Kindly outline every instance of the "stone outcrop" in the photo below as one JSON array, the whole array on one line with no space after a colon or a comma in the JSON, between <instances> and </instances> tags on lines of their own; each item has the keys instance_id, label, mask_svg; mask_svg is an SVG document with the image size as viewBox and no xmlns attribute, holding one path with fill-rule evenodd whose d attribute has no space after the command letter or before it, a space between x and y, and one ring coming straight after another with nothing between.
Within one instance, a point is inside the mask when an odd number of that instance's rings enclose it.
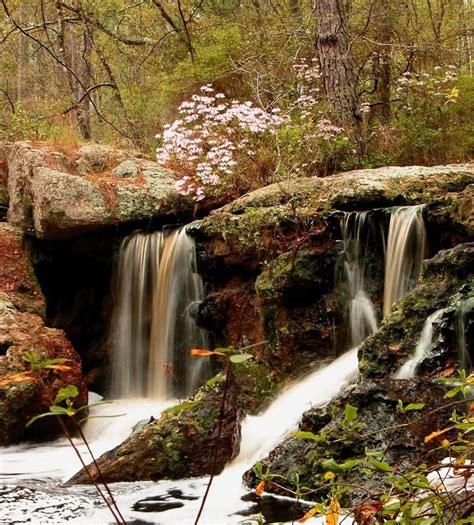
<instances>
[{"instance_id":1,"label":"stone outcrop","mask_svg":"<svg viewBox=\"0 0 474 525\"><path fill-rule=\"evenodd\" d=\"M428 231L431 253L472 239L474 164L430 167L392 167L348 172L324 178L301 179L272 185L251 192L215 211L201 221L194 223L189 230L197 239L201 271L210 291L200 308L199 321L214 333L218 344L238 346L267 340L266 352L260 348L255 352L259 360L284 376L308 361L329 356L348 347L347 320L348 288L338 277L341 273L342 235L340 221L345 211L369 210L375 225L387 231L391 206L426 204L423 212ZM367 247L370 276L365 284L377 310L381 312L382 304L384 263L383 256L384 242L380 234L378 239ZM231 294L237 281L241 293Z\"/></svg>"},{"instance_id":2,"label":"stone outcrop","mask_svg":"<svg viewBox=\"0 0 474 525\"><path fill-rule=\"evenodd\" d=\"M396 304L391 314L382 324L377 332L364 341L359 350L359 369L362 377L381 378L396 372L400 367L414 352L426 319L437 310L444 309L439 318L434 324L433 340L430 350L419 366L418 374L433 376L451 372L464 363L474 360L474 347L466 347L463 352L457 345L462 334L474 345L474 243L466 243L449 250L443 250L430 260L424 261L420 283L406 298ZM464 325L458 325L461 319Z\"/></svg>"},{"instance_id":3,"label":"stone outcrop","mask_svg":"<svg viewBox=\"0 0 474 525\"><path fill-rule=\"evenodd\" d=\"M51 403L49 398L55 396L59 389L71 384L76 385L79 390L79 396L74 400L77 407L87 403L87 392L82 379L81 360L62 331L46 327L43 320L45 308L43 296L40 290L23 244L23 233L14 227L5 223L0 223L0 428L0 445L6 445L25 440L40 440L56 437L61 431L56 422L47 419L39 420L29 428L24 428L30 418L47 411ZM63 364L68 368L46 370L41 374L48 393L37 378L27 378L19 380L11 377L30 369L23 357L27 352L33 352L38 360L62 358L69 360Z\"/></svg>"},{"instance_id":4,"label":"stone outcrop","mask_svg":"<svg viewBox=\"0 0 474 525\"><path fill-rule=\"evenodd\" d=\"M424 262L420 283L403 299L396 304L391 314L383 321L379 330L365 340L359 349L359 381L323 407L312 409L303 415L299 430L325 437L321 439L290 438L274 449L262 463L274 475L282 475L277 484L294 491L293 478L298 473L300 483L324 496L328 484L324 476L328 460L348 466L352 460L363 462L338 473L338 481L349 484L346 503L352 505L362 502L368 493L375 497L383 491L387 476L383 469L374 468L370 476L364 468L368 466L365 451L378 452L385 462L404 473L424 462L431 466L447 455L437 442L424 443L424 438L432 431L447 427L452 408L444 397L448 389L440 380L463 368L471 368L474 357L474 243L467 243L440 252L433 258ZM417 376L411 380L394 379L395 373L413 355L426 319L439 308L444 310L434 325L432 342L417 369ZM346 405L356 407L358 412L353 427L346 419ZM423 404L422 409L404 413L397 408L401 401L405 407L409 404ZM251 487L259 483L254 470L250 470L245 477ZM267 490L285 494L285 490L270 484Z\"/></svg>"},{"instance_id":5,"label":"stone outcrop","mask_svg":"<svg viewBox=\"0 0 474 525\"><path fill-rule=\"evenodd\" d=\"M278 486L267 483L266 490L289 496L286 489L295 490L294 481L298 475L299 485L316 492L318 499L327 496L330 485L324 475L329 470L337 472L338 483L347 485L348 490L341 496L341 504L351 506L365 501L369 493L373 500L384 491L388 473L366 459L366 451L371 451L373 458L388 464L397 471L404 472L423 463L430 465L437 463L447 452L440 449L438 439L425 444L424 439L432 429L443 428L442 424L449 420L450 407L442 408L446 403L442 395L447 391L437 381L403 380L386 380L367 381L351 387L324 407L312 409L304 414L298 430L325 437L319 440L300 437L291 437L278 446L261 462L263 471L267 470L278 480ZM400 399L405 407L411 403L424 403L424 408L419 411L401 413L396 409ZM350 425L347 421L344 411L347 405L358 408L357 417ZM248 486L255 487L259 480L253 468L243 476ZM344 466L339 469L335 464Z\"/></svg>"},{"instance_id":6,"label":"stone outcrop","mask_svg":"<svg viewBox=\"0 0 474 525\"><path fill-rule=\"evenodd\" d=\"M219 376L210 381L193 396L182 403L165 411L157 421L150 422L113 450L105 453L97 460L103 479L108 482L170 479L205 475L221 472L226 464L238 455L240 444L240 428L242 413L237 402L239 389L232 373L229 380L223 414L220 440L216 441L219 430L219 418L224 386L224 379ZM81 470L67 484L89 483L89 477ZM91 464L90 469L94 479L99 480L96 468ZM213 456L217 454L215 462Z\"/></svg>"},{"instance_id":7,"label":"stone outcrop","mask_svg":"<svg viewBox=\"0 0 474 525\"><path fill-rule=\"evenodd\" d=\"M8 222L26 231L30 231L40 238L55 239L70 237L85 232L123 223L169 217L178 211L182 216L192 211L192 203L178 195L175 189L175 175L156 163L126 152L102 145L88 145L69 150L65 150L31 142L20 142L10 145L7 159L9 203Z\"/></svg>"}]
</instances>

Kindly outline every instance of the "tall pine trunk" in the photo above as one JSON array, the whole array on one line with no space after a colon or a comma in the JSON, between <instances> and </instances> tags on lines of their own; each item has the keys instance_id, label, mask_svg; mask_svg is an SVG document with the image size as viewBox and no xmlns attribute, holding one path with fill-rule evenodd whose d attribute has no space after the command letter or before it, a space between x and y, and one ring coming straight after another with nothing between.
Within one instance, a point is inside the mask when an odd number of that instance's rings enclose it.
<instances>
[{"instance_id":1,"label":"tall pine trunk","mask_svg":"<svg viewBox=\"0 0 474 525\"><path fill-rule=\"evenodd\" d=\"M317 34L316 45L319 57L324 90L331 106L333 122L353 131L356 137L359 133L360 119L356 89L356 77L353 64L350 55L349 43L346 28L346 17L342 0L315 0L315 12L318 30Z\"/></svg>"}]
</instances>

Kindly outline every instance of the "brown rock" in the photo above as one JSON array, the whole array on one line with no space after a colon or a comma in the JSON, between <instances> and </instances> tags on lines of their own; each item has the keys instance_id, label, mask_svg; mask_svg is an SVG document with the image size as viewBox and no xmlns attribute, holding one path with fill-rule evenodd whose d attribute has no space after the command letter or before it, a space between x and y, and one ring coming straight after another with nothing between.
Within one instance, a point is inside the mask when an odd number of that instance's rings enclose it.
<instances>
[{"instance_id":1,"label":"brown rock","mask_svg":"<svg viewBox=\"0 0 474 525\"><path fill-rule=\"evenodd\" d=\"M208 384L183 403L164 412L159 420L151 422L114 449L101 456L98 461L102 476L108 482L172 479L210 474L214 467L214 473L220 473L226 464L238 455L240 444L240 427L242 413L237 403L238 387L232 374L231 375L224 408L221 437L217 443L220 409L224 385L224 381ZM84 471L80 471L67 483L72 484L90 483ZM94 479L98 481L98 474L94 466L89 466ZM214 452L218 453L214 464Z\"/></svg>"}]
</instances>

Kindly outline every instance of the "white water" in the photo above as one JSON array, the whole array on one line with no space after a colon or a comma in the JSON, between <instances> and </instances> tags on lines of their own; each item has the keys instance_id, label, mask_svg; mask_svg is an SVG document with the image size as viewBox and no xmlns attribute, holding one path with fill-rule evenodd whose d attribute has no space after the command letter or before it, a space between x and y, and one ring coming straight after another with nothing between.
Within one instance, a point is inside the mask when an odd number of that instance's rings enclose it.
<instances>
[{"instance_id":1,"label":"white water","mask_svg":"<svg viewBox=\"0 0 474 525\"><path fill-rule=\"evenodd\" d=\"M384 303L384 318L389 314L394 303L405 296L409 290L416 285L425 251L425 241L426 235L422 213L423 205L395 208L391 214L385 260Z\"/></svg>"},{"instance_id":2,"label":"white water","mask_svg":"<svg viewBox=\"0 0 474 525\"><path fill-rule=\"evenodd\" d=\"M410 379L415 377L417 367L429 350L432 343L433 329L433 323L441 316L445 309L439 309L428 317L425 322L413 356L408 361L404 363L395 375L395 379Z\"/></svg>"},{"instance_id":3,"label":"white water","mask_svg":"<svg viewBox=\"0 0 474 525\"><path fill-rule=\"evenodd\" d=\"M201 521L203 525L221 525L241 523L244 517L237 512L250 513L254 504L240 499L248 492L242 487L241 476L255 461L268 453L272 448L295 428L304 410L326 403L357 375L357 349L352 349L329 365L313 372L287 389L261 416L249 417L243 422L241 452L234 462L219 476L215 478ZM77 470L79 465L71 448L62 439L52 443L33 447L29 444L4 449L0 479L6 484L14 484L20 480L43 479L42 490L37 494L24 493L20 501L0 503L3 515L14 522L12 516L24 516L34 511L32 523L53 523L102 524L111 523L107 509L97 507L96 497L90 487L76 487L64 490L62 496L47 478L64 480ZM193 524L209 478L200 478L152 483L125 483L113 484L112 489L127 520L141 519L148 523L177 524ZM158 416L157 403L150 400L120 401L94 409L93 415L118 414L126 411L124 418L102 419L93 419L84 427L95 453L98 454L117 445L129 434L132 427L141 419L149 420L150 415ZM167 502L184 503L182 507L159 513L146 513L131 509L136 502L150 497L165 498ZM76 502L80 509L67 514L65 508L56 515L57 522L50 516L45 520L44 508L50 508L66 501L72 510ZM187 497L196 499L184 499L174 496L177 488Z\"/></svg>"},{"instance_id":4,"label":"white water","mask_svg":"<svg viewBox=\"0 0 474 525\"><path fill-rule=\"evenodd\" d=\"M196 256L193 239L187 235L185 227L167 234L162 232L134 234L124 240L119 254L118 301L112 333L115 337L112 365L112 395L117 398L132 398L150 397L160 401L177 396L186 396L196 389L205 371L206 359L193 359L188 352L192 348L208 348L206 332L197 327L190 313L190 308L204 297L202 281L196 270Z\"/></svg>"},{"instance_id":5,"label":"white water","mask_svg":"<svg viewBox=\"0 0 474 525\"><path fill-rule=\"evenodd\" d=\"M349 286L350 297L349 308L349 325L352 347L357 346L366 338L377 330L377 323L375 309L373 303L365 291L365 270L368 240L367 212L351 212L345 213L341 223L341 229L343 238L344 256L344 276Z\"/></svg>"}]
</instances>

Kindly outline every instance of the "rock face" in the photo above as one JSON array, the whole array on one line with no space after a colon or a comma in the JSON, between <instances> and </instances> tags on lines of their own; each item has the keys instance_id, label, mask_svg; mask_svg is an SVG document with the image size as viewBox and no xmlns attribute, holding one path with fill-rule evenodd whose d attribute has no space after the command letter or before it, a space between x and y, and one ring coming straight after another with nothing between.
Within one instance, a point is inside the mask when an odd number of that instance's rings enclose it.
<instances>
[{"instance_id":1,"label":"rock face","mask_svg":"<svg viewBox=\"0 0 474 525\"><path fill-rule=\"evenodd\" d=\"M386 168L353 171L325 178L300 179L289 183L274 184L252 192L217 210L190 228L197 241L201 271L208 286L208 294L199 311L199 322L215 334L217 344L239 346L266 340L266 348L258 347L254 352L259 363L274 370L278 380L311 360L332 356L348 347L347 321L348 287L340 278L343 252L341 219L346 211L367 210L374 219L374 228L387 230L391 206L425 204L424 215L430 241L430 254L472 239L474 166L467 164L458 166ZM383 235L367 248L370 277L366 279L366 287L377 310L382 310L384 260L384 246ZM417 314L423 323L427 310Z\"/></svg>"},{"instance_id":2,"label":"rock face","mask_svg":"<svg viewBox=\"0 0 474 525\"><path fill-rule=\"evenodd\" d=\"M18 229L7 224L0 222L0 414L0 445L6 445L25 440L42 440L57 436L60 432L59 426L50 420L40 420L26 430L25 426L31 417L47 411L50 403L47 393L38 380L27 379L18 381L10 377L29 369L22 356L27 352L34 352L40 359L64 358L69 360L66 364L68 368L64 370L47 369L42 376L51 396L55 396L59 389L70 384L76 385L80 392L75 401L77 407L87 403L87 392L82 379L80 358L74 350L62 331L45 327L43 319L45 307L43 298L23 245L23 235Z\"/></svg>"},{"instance_id":3,"label":"rock face","mask_svg":"<svg viewBox=\"0 0 474 525\"><path fill-rule=\"evenodd\" d=\"M439 318L434 323L434 332L430 348L426 356L419 366L418 373L433 376L471 362L474 358L474 243L460 244L452 249L439 252L433 259L424 262L420 284L403 300L397 303L392 313L383 323L379 330L365 341L359 349L359 369L362 377L382 378L397 371L400 367L414 352L426 319L437 310L444 309ZM463 350L457 346L462 335L468 343Z\"/></svg>"},{"instance_id":4,"label":"rock face","mask_svg":"<svg viewBox=\"0 0 474 525\"><path fill-rule=\"evenodd\" d=\"M276 448L262 461L263 471L268 468L272 475L281 476L276 478L280 487L268 485L266 490L288 495L286 489L295 490L294 475L299 475L299 485L316 491L318 499L326 496L330 487L324 475L329 469L326 462L332 460L339 465L349 461L364 460L366 450L381 454L371 456L392 466L401 473L421 463L434 464L446 455L436 440L425 445L424 440L430 429L442 428L441 424L449 419L450 408L433 412L446 404L442 397L445 391L437 381L403 380L378 380L361 383L347 390L324 407L310 410L304 414L300 427L301 431L325 436L324 440L307 439L291 437ZM365 460L349 469L338 471L338 483L348 484L348 490L342 497L341 504L353 506L366 500L368 493L373 499L383 492L388 472L373 467ZM405 406L410 403L425 403L422 411L402 414L396 409L400 399ZM352 426L346 422L345 409L347 405L358 408L358 414ZM253 488L259 481L253 469L245 473L244 480Z\"/></svg>"},{"instance_id":5,"label":"rock face","mask_svg":"<svg viewBox=\"0 0 474 525\"><path fill-rule=\"evenodd\" d=\"M217 442L219 416L225 381L212 380L183 403L165 411L157 421L153 421L135 433L122 444L101 456L97 461L103 478L108 482L171 479L209 474L221 472L226 464L238 455L240 444L240 427L242 413L237 403L239 389L232 373L229 380L222 422L221 439ZM69 484L90 483L87 476L82 470L70 480ZM94 479L99 480L95 466L90 466ZM214 464L214 451L218 453Z\"/></svg>"},{"instance_id":6,"label":"rock face","mask_svg":"<svg viewBox=\"0 0 474 525\"><path fill-rule=\"evenodd\" d=\"M112 225L174 215L177 210L184 215L192 209L191 203L178 195L175 189L175 177L173 173L162 168L158 164L106 146L94 145L84 146L74 150L66 151L31 142L21 142L10 145L8 157L8 189L10 197L8 220L11 224L32 232L39 238L59 239Z\"/></svg>"},{"instance_id":7,"label":"rock face","mask_svg":"<svg viewBox=\"0 0 474 525\"><path fill-rule=\"evenodd\" d=\"M462 367L470 368L474 355L474 243L466 243L438 253L433 259L425 261L420 284L399 302L376 333L366 339L359 349L359 377L357 385L351 387L324 407L311 410L304 414L299 430L327 436L323 439L290 438L273 450L262 464L273 474L284 476L284 481L278 480L279 484L294 491L293 478L298 473L300 483L324 496L327 489L327 480L324 476L328 459L340 464L350 461L363 459L365 450L379 453L385 462L395 466L401 472L406 472L421 463L434 464L447 454L437 442L425 444L424 439L431 431L447 427L452 407L443 408L449 402L443 397L447 390L438 378L451 375ZM365 472L367 461L338 474L338 480L349 484L346 503L353 505L362 502L368 493L375 497L382 492L387 474L376 468ZM394 379L394 374L413 355L427 316L439 309L444 310L434 325L432 342L417 369L417 377L412 380ZM411 403L424 403L424 409L412 413L401 413L397 408L400 399L404 406ZM346 405L357 407L358 416L354 421L357 426L351 426L346 419ZM253 470L246 473L246 480L252 486L259 482ZM268 487L277 492L286 492L276 487Z\"/></svg>"}]
</instances>

